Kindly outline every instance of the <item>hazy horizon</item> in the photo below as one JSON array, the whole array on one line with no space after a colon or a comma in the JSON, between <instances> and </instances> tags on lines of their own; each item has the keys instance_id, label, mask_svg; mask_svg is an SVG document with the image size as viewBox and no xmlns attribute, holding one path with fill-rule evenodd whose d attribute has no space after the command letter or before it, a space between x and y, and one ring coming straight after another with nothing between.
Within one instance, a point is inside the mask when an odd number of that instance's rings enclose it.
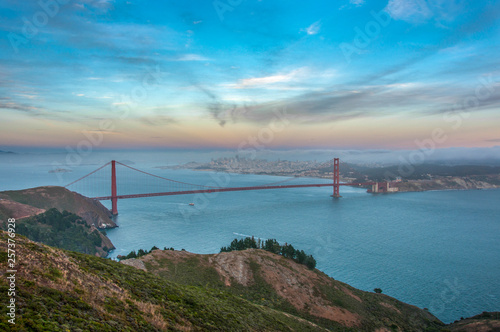
<instances>
[{"instance_id":1,"label":"hazy horizon","mask_svg":"<svg viewBox=\"0 0 500 332\"><path fill-rule=\"evenodd\" d=\"M427 150L343 150L321 149L260 149L241 151L229 149L110 149L95 149L88 152L80 153L69 146L65 149L61 148L15 147L0 147L0 152L14 152L15 155L0 153L0 163L10 157L10 161L19 161L23 159L27 162L47 159L47 162L54 162L67 167L72 167L76 165L65 160L80 160L77 164L84 164L116 158L131 160L140 164L142 158L148 159L152 156L162 156L172 158L170 164L176 163L180 164L192 161L197 162L206 162L215 158L240 156L252 159L282 160L321 161L326 161L338 156L344 162L358 164L369 164L383 166L407 164L417 165L421 164L478 165L495 166L500 165L500 146L489 148L455 148Z\"/></svg>"}]
</instances>

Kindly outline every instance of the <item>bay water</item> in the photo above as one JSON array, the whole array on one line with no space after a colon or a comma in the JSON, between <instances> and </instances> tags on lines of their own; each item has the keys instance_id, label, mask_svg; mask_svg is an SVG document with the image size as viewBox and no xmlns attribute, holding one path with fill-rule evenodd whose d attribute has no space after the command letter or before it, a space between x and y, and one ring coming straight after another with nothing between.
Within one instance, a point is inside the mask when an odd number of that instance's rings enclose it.
<instances>
[{"instance_id":1,"label":"bay water","mask_svg":"<svg viewBox=\"0 0 500 332\"><path fill-rule=\"evenodd\" d=\"M248 236L265 239L273 238L282 243L290 243L314 256L317 261L317 268L334 278L366 291L381 288L385 294L421 308L427 308L440 319L447 323L487 311L500 311L500 190L438 191L371 195L361 188L341 187L341 199L331 199L331 187L249 191L156 197L119 200L116 221L119 227L106 232L116 248L109 256L125 255L132 250L171 247L197 253L216 253L233 239ZM68 165L65 154L39 154L5 155L0 157L0 190L20 189L44 185L64 185L95 169L111 159L109 153L94 153L93 159L87 158L85 162ZM126 153L127 162L134 167L174 180L204 185L244 186L265 184L284 179L276 176L247 175L181 170L161 169L156 167L192 160L194 156L170 154L167 158L154 153ZM118 168L118 194L130 194L150 191L152 185ZM100 180L98 195L109 195L109 169L95 174ZM289 183L327 183L329 180L298 178ZM73 190L89 195L95 188L83 186ZM48 173L59 167L71 169L69 173ZM124 158L126 154L115 154L112 158Z\"/></svg>"}]
</instances>

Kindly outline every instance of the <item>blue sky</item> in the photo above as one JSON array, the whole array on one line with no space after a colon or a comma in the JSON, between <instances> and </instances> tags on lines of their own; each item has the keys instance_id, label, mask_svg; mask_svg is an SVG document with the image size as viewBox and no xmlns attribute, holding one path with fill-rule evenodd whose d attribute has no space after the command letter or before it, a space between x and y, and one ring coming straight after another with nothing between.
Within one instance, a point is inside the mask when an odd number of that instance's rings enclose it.
<instances>
[{"instance_id":1,"label":"blue sky","mask_svg":"<svg viewBox=\"0 0 500 332\"><path fill-rule=\"evenodd\" d=\"M500 117L500 3L493 1L440 0L328 1L189 1L156 1L68 0L28 1L0 0L0 146L73 146L90 135L101 138L97 144L102 147L237 148L251 136L258 136L275 120L277 110L286 114L286 127L264 142L268 148L373 148L406 149L419 148L416 142L431 139L438 128L447 139L435 140L438 147L489 147L498 145Z\"/></svg>"}]
</instances>

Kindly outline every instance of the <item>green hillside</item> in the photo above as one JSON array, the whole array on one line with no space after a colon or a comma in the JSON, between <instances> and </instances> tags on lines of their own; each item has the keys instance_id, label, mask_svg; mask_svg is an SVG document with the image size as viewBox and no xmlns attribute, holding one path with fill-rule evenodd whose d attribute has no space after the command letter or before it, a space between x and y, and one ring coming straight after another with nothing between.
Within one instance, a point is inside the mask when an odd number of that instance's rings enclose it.
<instances>
[{"instance_id":1,"label":"green hillside","mask_svg":"<svg viewBox=\"0 0 500 332\"><path fill-rule=\"evenodd\" d=\"M66 211L61 212L54 208L52 208L43 213L32 217L17 221L16 226L16 233L23 235L34 241L60 248L93 255L106 256L108 251L114 247L107 247L110 243L106 236L94 227L89 225L78 216Z\"/></svg>"},{"instance_id":2,"label":"green hillside","mask_svg":"<svg viewBox=\"0 0 500 332\"><path fill-rule=\"evenodd\" d=\"M4 191L0 192L0 199L13 201L36 208L47 210L52 208L56 208L60 211L67 211L75 214L83 218L89 226L92 225L99 228L114 227L117 225L110 219L111 215L107 208L103 206L100 202L88 198L62 187L52 186L48 186L19 190ZM15 211L10 211L0 208L0 220L5 220L11 217Z\"/></svg>"},{"instance_id":3,"label":"green hillside","mask_svg":"<svg viewBox=\"0 0 500 332\"><path fill-rule=\"evenodd\" d=\"M54 248L32 242L18 234L16 238L16 254L18 258L16 280L16 296L17 312L15 325L10 324L6 315L0 315L0 330L5 331L177 331L195 330L244 331L317 331L324 330L309 322L264 306L254 304L224 291L200 287L181 285L143 271L109 260ZM0 270L7 271L7 255L5 246L0 247ZM8 290L6 277L0 280L0 294L2 294L2 303L7 303L6 295ZM7 243L7 232L1 232L0 239L3 243Z\"/></svg>"},{"instance_id":4,"label":"green hillside","mask_svg":"<svg viewBox=\"0 0 500 332\"><path fill-rule=\"evenodd\" d=\"M150 253L137 259L122 260L122 264L128 264L155 274L167 280L186 285L214 289L227 292L256 304L264 306L300 317L328 329L335 330L374 331L378 329L382 331L400 330L413 331L439 331L444 324L427 311L407 304L385 295L362 291L335 280L318 270L309 268L283 256L259 249L247 249L249 250L225 252L213 255L203 255L190 253L185 251L163 250L154 250Z\"/></svg>"}]
</instances>

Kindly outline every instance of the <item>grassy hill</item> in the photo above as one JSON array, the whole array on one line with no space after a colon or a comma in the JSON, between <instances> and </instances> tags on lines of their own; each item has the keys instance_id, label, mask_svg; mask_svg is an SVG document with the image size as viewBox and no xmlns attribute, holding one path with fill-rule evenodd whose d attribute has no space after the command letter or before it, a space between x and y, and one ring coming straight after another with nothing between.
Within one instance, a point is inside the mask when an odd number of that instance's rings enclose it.
<instances>
[{"instance_id":1,"label":"grassy hill","mask_svg":"<svg viewBox=\"0 0 500 332\"><path fill-rule=\"evenodd\" d=\"M34 241L60 248L103 257L107 256L109 250L114 249L114 247L110 240L94 226L90 226L80 217L72 213L65 211L61 212L54 208L52 208L43 213L21 220L16 220L16 233L23 235ZM0 226L6 231L5 223Z\"/></svg>"},{"instance_id":2,"label":"grassy hill","mask_svg":"<svg viewBox=\"0 0 500 332\"><path fill-rule=\"evenodd\" d=\"M500 331L500 312L483 312L483 313L470 318L464 319L459 320L454 323L447 326L447 330L451 332L476 332L480 331L484 332L491 331Z\"/></svg>"},{"instance_id":3,"label":"grassy hill","mask_svg":"<svg viewBox=\"0 0 500 332\"><path fill-rule=\"evenodd\" d=\"M323 331L324 329L310 322L265 306L255 304L227 292L208 288L182 285L143 271L110 260L54 248L33 242L17 234L16 239L17 270L16 279L16 298L17 312L15 325L8 323L8 315L0 315L0 330L5 331L176 331L202 330L235 331ZM2 245L0 249L0 271L7 271L7 257L6 246ZM0 278L0 293L2 297L2 303L7 303L8 284L6 278ZM7 233L2 231L0 237L2 243L7 243Z\"/></svg>"},{"instance_id":4,"label":"grassy hill","mask_svg":"<svg viewBox=\"0 0 500 332\"><path fill-rule=\"evenodd\" d=\"M103 257L107 255L109 250L114 249L114 244L102 233L97 228L117 227L115 223L110 219L111 214L101 203L61 187L40 187L22 190L0 192L0 229L6 229L8 218L16 218L20 233L35 241L61 248L89 254L95 254Z\"/></svg>"},{"instance_id":5,"label":"grassy hill","mask_svg":"<svg viewBox=\"0 0 500 332\"><path fill-rule=\"evenodd\" d=\"M21 190L5 191L0 192L0 220L5 220L14 216L22 209L23 217L30 216L40 212L39 210L47 210L54 207L60 211L67 211L75 214L83 218L89 226L93 225L98 228L116 227L116 224L110 219L111 215L108 209L99 202L88 198L62 187L52 186L46 186ZM28 211L30 206L34 211Z\"/></svg>"},{"instance_id":6,"label":"grassy hill","mask_svg":"<svg viewBox=\"0 0 500 332\"><path fill-rule=\"evenodd\" d=\"M155 250L148 254L137 259L123 260L122 263L134 266L176 283L214 289L230 293L242 299L305 319L325 328L333 330L392 331L402 330L407 331L439 331L444 324L428 312L385 295L361 291L329 277L320 271L295 262L282 256L258 249L250 249L242 251L223 252L219 254L207 255L194 254L185 251Z\"/></svg>"},{"instance_id":7,"label":"grassy hill","mask_svg":"<svg viewBox=\"0 0 500 332\"><path fill-rule=\"evenodd\" d=\"M454 331L496 331L500 325L499 313L487 313L446 326L427 312L384 295L360 291L328 277L322 273L275 254L255 249L211 255L200 255L170 250L155 250L139 259L128 260L127 263L153 272L148 272L107 259L55 248L34 242L16 234L16 286L16 325L9 324L7 315L0 315L0 331L242 331ZM8 303L8 285L5 271L9 270L6 244L0 247L0 270L4 274L0 281L0 297L3 304ZM8 234L0 230L0 243L7 243Z\"/></svg>"}]
</instances>

